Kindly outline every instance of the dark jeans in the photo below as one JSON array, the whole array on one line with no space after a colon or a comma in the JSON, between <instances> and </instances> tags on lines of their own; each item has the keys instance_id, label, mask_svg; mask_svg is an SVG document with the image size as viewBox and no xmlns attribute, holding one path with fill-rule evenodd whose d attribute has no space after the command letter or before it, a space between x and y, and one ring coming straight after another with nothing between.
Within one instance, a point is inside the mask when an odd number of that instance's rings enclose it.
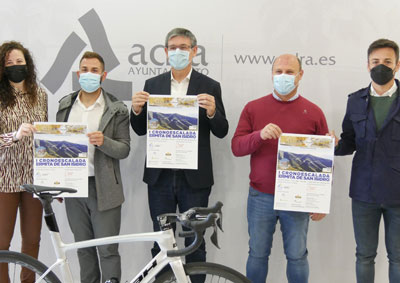
<instances>
[{"instance_id":1,"label":"dark jeans","mask_svg":"<svg viewBox=\"0 0 400 283\"><path fill-rule=\"evenodd\" d=\"M400 283L400 206L374 204L353 200L352 205L353 222L356 244L356 274L358 283L373 283L375 272L375 258L377 254L380 221L383 215L385 231L385 241L388 259L389 259L389 283Z\"/></svg>"},{"instance_id":2,"label":"dark jeans","mask_svg":"<svg viewBox=\"0 0 400 283\"><path fill-rule=\"evenodd\" d=\"M148 196L150 212L153 223L153 227L154 231L161 231L157 220L157 216L164 213L175 213L178 206L179 212L183 212L193 207L207 207L210 193L212 187L202 188L194 188L189 185L182 170L176 170L164 169L159 178L156 184L152 186L148 185ZM205 243L203 242L199 249L193 253L186 256L186 263L193 262L204 262L206 258ZM151 250L153 258L160 250L156 242ZM185 246L189 245L193 242L194 238L185 238Z\"/></svg>"}]
</instances>

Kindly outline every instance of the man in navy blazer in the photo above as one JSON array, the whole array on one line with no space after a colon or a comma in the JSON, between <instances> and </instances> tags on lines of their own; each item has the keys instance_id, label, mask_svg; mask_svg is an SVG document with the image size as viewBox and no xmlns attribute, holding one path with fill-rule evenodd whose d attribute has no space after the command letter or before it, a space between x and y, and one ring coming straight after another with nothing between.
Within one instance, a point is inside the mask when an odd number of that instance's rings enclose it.
<instances>
[{"instance_id":1,"label":"man in navy blazer","mask_svg":"<svg viewBox=\"0 0 400 283\"><path fill-rule=\"evenodd\" d=\"M335 155L347 155L355 153L352 165L350 185L350 196L352 200L352 207L353 225L356 244L356 277L358 283L374 283L375 261L379 240L379 229L382 217L385 229L385 242L389 264L389 283L400 282L400 177L400 82L394 78L400 68L399 53L399 46L393 41L386 39L378 39L371 44L368 49L368 68L372 81L368 86L349 95L346 112L342 125L343 131L335 149Z\"/></svg>"},{"instance_id":2,"label":"man in navy blazer","mask_svg":"<svg viewBox=\"0 0 400 283\"><path fill-rule=\"evenodd\" d=\"M176 96L197 95L199 107L198 170L179 169L151 168L145 167L143 181L148 184L148 195L150 211L154 231L159 231L157 216L164 213L176 212L177 206L180 212L198 206L204 207L208 206L208 200L212 185L214 185L210 144L210 131L218 138L224 138L228 131L228 125L222 100L220 83L192 69L192 61L197 53L197 42L195 37L189 30L181 28L175 28L167 34L165 42L165 51L171 67L171 71L147 80L143 91L136 93L132 96L132 106L130 120L133 130L139 135L145 135L147 131L146 126L146 112L147 102L150 94L164 94ZM186 262L205 261L206 255L204 242L197 251L186 257ZM151 251L154 257L159 250L156 243ZM186 246L192 242L193 238L186 238L185 242Z\"/></svg>"}]
</instances>

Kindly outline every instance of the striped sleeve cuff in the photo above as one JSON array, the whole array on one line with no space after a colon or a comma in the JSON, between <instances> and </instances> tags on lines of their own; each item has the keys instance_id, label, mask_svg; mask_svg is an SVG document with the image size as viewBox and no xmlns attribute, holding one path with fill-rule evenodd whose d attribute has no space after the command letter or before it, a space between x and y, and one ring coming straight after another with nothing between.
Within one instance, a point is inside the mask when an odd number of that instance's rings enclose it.
<instances>
[{"instance_id":1,"label":"striped sleeve cuff","mask_svg":"<svg viewBox=\"0 0 400 283\"><path fill-rule=\"evenodd\" d=\"M14 134L17 132L12 132L10 133L1 134L0 137L0 148L3 148L11 146L14 144L14 138L13 140Z\"/></svg>"}]
</instances>

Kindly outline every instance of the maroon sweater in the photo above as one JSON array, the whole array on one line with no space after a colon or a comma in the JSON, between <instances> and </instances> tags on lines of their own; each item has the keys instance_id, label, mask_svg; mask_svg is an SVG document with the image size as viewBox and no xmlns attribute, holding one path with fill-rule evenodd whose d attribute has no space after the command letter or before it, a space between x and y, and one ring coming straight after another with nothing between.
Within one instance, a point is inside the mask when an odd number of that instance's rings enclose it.
<instances>
[{"instance_id":1,"label":"maroon sweater","mask_svg":"<svg viewBox=\"0 0 400 283\"><path fill-rule=\"evenodd\" d=\"M265 193L274 194L277 156L278 140L270 139L262 140L260 134L261 131L267 124L272 123L278 125L284 133L323 135L329 132L325 117L321 109L317 106L301 96L293 101L285 102L276 100L271 94L248 103L243 110L235 133L231 142L232 151L235 156L244 156L250 154L251 158L250 163L251 167L250 178L250 185L254 188Z\"/></svg>"}]
</instances>

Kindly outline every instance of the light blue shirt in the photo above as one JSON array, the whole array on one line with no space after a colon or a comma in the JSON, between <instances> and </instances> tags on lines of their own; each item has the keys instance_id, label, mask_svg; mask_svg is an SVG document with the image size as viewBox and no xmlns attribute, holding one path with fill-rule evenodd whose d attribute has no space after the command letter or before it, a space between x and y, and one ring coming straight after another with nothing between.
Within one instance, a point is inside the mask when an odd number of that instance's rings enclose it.
<instances>
[{"instance_id":1,"label":"light blue shirt","mask_svg":"<svg viewBox=\"0 0 400 283\"><path fill-rule=\"evenodd\" d=\"M275 90L273 90L272 94L275 99L279 101L283 101L282 100L275 92ZM296 93L293 97L288 100L289 101L293 101L299 97L299 93Z\"/></svg>"}]
</instances>

